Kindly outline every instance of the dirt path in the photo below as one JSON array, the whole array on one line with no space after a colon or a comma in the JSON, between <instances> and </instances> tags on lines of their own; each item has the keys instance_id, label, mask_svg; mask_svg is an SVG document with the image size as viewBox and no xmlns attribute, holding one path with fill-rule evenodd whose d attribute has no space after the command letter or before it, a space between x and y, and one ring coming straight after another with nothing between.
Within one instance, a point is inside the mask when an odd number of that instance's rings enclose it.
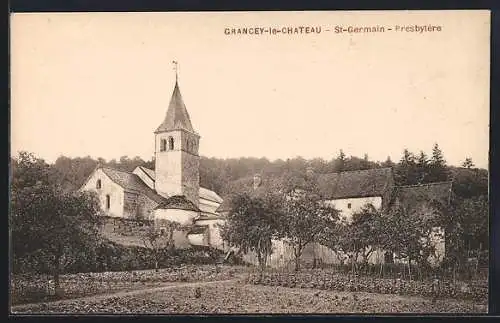
<instances>
[{"instance_id":1,"label":"dirt path","mask_svg":"<svg viewBox=\"0 0 500 323\"><path fill-rule=\"evenodd\" d=\"M111 298L132 296L142 294L152 293L159 292L172 289L186 287L199 287L212 285L216 284L220 284L233 283L239 281L242 277L237 277L227 280L216 281L202 282L190 282L186 283L174 282L165 283L157 287L140 289L129 291L121 291L113 293L104 294L74 298L70 298L56 301L42 302L43 304L50 305L54 305L61 304L69 302L78 301L99 301ZM25 307L40 305L42 303L32 303L28 304L18 304L11 307L11 311L14 312Z\"/></svg>"}]
</instances>

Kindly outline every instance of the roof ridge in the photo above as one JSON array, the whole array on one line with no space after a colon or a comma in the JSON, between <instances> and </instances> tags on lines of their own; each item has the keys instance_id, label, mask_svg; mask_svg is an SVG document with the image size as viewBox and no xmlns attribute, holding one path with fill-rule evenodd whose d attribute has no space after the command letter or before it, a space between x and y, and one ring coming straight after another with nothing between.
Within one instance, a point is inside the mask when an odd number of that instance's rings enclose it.
<instances>
[{"instance_id":1,"label":"roof ridge","mask_svg":"<svg viewBox=\"0 0 500 323\"><path fill-rule=\"evenodd\" d=\"M398 188L407 188L412 187L429 186L443 184L451 184L454 182L452 181L441 181L437 182L433 182L420 184L409 185L407 185L395 186Z\"/></svg>"},{"instance_id":2,"label":"roof ridge","mask_svg":"<svg viewBox=\"0 0 500 323\"><path fill-rule=\"evenodd\" d=\"M144 166L137 166L147 170L154 171L153 169L148 168Z\"/></svg>"},{"instance_id":3,"label":"roof ridge","mask_svg":"<svg viewBox=\"0 0 500 323\"><path fill-rule=\"evenodd\" d=\"M152 180L154 182L156 182L156 179L151 176L146 170L149 170L153 172L155 171L149 169L142 166L138 166L146 176ZM156 174L155 172L155 176L156 178Z\"/></svg>"}]
</instances>

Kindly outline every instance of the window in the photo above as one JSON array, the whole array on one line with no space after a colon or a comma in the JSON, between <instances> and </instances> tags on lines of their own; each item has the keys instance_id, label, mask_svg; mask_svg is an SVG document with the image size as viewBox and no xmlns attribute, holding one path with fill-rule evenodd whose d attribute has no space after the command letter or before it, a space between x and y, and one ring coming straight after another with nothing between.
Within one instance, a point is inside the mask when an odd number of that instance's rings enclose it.
<instances>
[{"instance_id":1,"label":"window","mask_svg":"<svg viewBox=\"0 0 500 323\"><path fill-rule=\"evenodd\" d=\"M101 181L99 178L96 183L96 187L97 189L101 189L102 185Z\"/></svg>"},{"instance_id":2,"label":"window","mask_svg":"<svg viewBox=\"0 0 500 323\"><path fill-rule=\"evenodd\" d=\"M174 139L171 137L168 138L169 150L173 150L174 148Z\"/></svg>"},{"instance_id":3,"label":"window","mask_svg":"<svg viewBox=\"0 0 500 323\"><path fill-rule=\"evenodd\" d=\"M110 207L110 195L106 195L106 209L109 209Z\"/></svg>"},{"instance_id":4,"label":"window","mask_svg":"<svg viewBox=\"0 0 500 323\"><path fill-rule=\"evenodd\" d=\"M162 152L166 150L167 142L165 139L161 139L160 144L160 151Z\"/></svg>"},{"instance_id":5,"label":"window","mask_svg":"<svg viewBox=\"0 0 500 323\"><path fill-rule=\"evenodd\" d=\"M352 205L351 203L348 203L347 206L348 209L351 209Z\"/></svg>"}]
</instances>

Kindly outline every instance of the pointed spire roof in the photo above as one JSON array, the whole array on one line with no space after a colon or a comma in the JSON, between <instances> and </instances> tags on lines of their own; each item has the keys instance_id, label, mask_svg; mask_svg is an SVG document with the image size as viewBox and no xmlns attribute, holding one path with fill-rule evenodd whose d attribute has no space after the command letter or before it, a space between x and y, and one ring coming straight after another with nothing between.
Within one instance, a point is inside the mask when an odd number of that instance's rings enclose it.
<instances>
[{"instance_id":1,"label":"pointed spire roof","mask_svg":"<svg viewBox=\"0 0 500 323\"><path fill-rule=\"evenodd\" d=\"M193 133L195 132L192 126L190 118L185 105L182 98L179 87L177 79L175 85L169 105L166 116L162 124L156 129L155 133L163 132L166 131L183 129Z\"/></svg>"}]
</instances>

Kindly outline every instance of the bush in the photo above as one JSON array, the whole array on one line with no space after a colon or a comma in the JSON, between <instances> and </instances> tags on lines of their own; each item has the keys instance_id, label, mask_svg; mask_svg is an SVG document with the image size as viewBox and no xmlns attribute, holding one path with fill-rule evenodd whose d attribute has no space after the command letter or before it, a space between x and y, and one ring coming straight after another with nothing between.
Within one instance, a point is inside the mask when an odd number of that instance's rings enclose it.
<instances>
[{"instance_id":1,"label":"bush","mask_svg":"<svg viewBox=\"0 0 500 323\"><path fill-rule=\"evenodd\" d=\"M90 251L82 251L66 256L66 265L63 270L63 273L79 273L113 271L124 271L150 269L154 268L153 251L147 248L132 246L124 246L108 241L104 241L96 250ZM159 262L159 268L170 267L185 264L201 265L204 264L216 264L225 254L221 251L213 248L201 247L184 249L176 249L164 255ZM51 273L50 258L42 252L36 252L21 258L14 258L13 265L13 273Z\"/></svg>"},{"instance_id":2,"label":"bush","mask_svg":"<svg viewBox=\"0 0 500 323\"><path fill-rule=\"evenodd\" d=\"M254 284L289 287L308 288L316 288L340 291L354 291L375 293L409 295L431 297L466 299L470 299L476 301L486 302L488 295L488 286L487 281L477 284L466 284L462 282L454 283L448 280L442 281L437 284L431 280L422 281L395 279L385 279L370 277L354 277L335 273L331 271L323 270L313 270L308 272L280 273L275 273L267 272L260 274L253 274L249 276L248 282Z\"/></svg>"}]
</instances>

